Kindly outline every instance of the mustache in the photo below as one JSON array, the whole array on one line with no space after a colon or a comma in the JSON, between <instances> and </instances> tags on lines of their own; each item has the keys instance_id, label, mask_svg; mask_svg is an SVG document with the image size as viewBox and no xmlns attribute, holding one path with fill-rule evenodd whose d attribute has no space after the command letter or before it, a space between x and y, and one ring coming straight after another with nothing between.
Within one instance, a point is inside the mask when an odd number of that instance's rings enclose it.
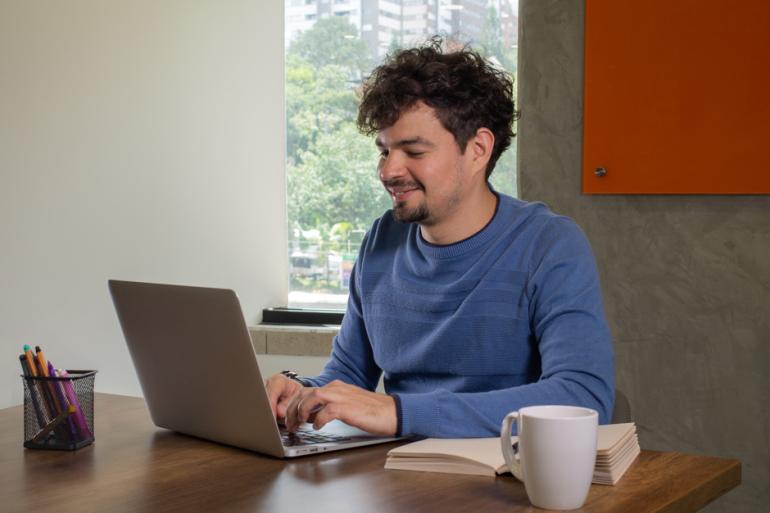
<instances>
[{"instance_id":1,"label":"mustache","mask_svg":"<svg viewBox=\"0 0 770 513\"><path fill-rule=\"evenodd\" d=\"M386 187L407 187L409 188L414 187L424 190L424 186L418 181L408 181L401 179L392 179L388 180L382 180L382 184Z\"/></svg>"}]
</instances>

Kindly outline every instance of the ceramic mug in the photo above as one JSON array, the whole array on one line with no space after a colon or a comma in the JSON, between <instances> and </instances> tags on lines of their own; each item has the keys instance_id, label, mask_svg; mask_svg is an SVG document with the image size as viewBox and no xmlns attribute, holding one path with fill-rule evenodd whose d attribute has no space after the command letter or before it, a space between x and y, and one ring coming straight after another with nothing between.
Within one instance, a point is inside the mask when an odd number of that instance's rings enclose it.
<instances>
[{"instance_id":1,"label":"ceramic mug","mask_svg":"<svg viewBox=\"0 0 770 513\"><path fill-rule=\"evenodd\" d=\"M578 509L584 504L591 484L596 458L598 427L598 413L594 410L582 407L549 405L525 407L510 413L503 420L501 430L501 445L506 464L516 478L523 482L530 501L536 507L559 510ZM515 450L511 443L511 432L513 423L517 423L519 440Z\"/></svg>"}]
</instances>

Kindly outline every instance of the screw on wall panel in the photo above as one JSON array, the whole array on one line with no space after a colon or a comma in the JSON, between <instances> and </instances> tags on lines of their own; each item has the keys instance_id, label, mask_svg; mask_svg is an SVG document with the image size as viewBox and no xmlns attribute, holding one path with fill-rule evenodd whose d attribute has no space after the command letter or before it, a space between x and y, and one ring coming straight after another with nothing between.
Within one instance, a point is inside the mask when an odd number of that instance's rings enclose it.
<instances>
[{"instance_id":1,"label":"screw on wall panel","mask_svg":"<svg viewBox=\"0 0 770 513\"><path fill-rule=\"evenodd\" d=\"M597 177L603 177L607 174L607 170L603 167L598 167L594 172Z\"/></svg>"}]
</instances>

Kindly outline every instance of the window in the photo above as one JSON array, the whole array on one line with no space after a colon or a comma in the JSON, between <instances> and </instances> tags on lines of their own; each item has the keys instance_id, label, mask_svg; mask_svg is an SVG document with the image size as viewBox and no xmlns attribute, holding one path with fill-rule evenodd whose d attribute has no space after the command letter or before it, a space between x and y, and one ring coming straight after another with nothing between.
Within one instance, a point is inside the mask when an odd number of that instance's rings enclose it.
<instances>
[{"instance_id":1,"label":"window","mask_svg":"<svg viewBox=\"0 0 770 513\"><path fill-rule=\"evenodd\" d=\"M431 0L388 0L350 2L358 11L317 19L308 27L308 21L295 22L293 3L286 2L286 63L288 247L290 307L344 309L351 270L364 235L374 220L392 206L376 176L377 153L373 140L358 133L355 124L357 105L356 89L371 70L388 52L421 43L428 34L439 34L459 44L468 44L494 62L515 74L517 51L518 0L455 0L437 3ZM500 159L491 178L492 185L501 192L516 195L515 143ZM414 6L423 6L431 16L415 16ZM321 10L322 0L304 2Z\"/></svg>"}]
</instances>

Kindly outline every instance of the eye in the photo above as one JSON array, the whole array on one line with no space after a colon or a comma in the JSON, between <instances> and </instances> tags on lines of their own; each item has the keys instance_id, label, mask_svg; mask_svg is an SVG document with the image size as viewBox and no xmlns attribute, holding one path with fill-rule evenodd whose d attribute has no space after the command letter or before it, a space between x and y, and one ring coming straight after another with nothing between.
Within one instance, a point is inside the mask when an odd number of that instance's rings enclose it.
<instances>
[{"instance_id":1,"label":"eye","mask_svg":"<svg viewBox=\"0 0 770 513\"><path fill-rule=\"evenodd\" d=\"M388 150L387 150L384 149L379 152L380 158L386 158L388 155Z\"/></svg>"},{"instance_id":2,"label":"eye","mask_svg":"<svg viewBox=\"0 0 770 513\"><path fill-rule=\"evenodd\" d=\"M411 158L418 158L424 154L424 152L407 151L406 154Z\"/></svg>"}]
</instances>

